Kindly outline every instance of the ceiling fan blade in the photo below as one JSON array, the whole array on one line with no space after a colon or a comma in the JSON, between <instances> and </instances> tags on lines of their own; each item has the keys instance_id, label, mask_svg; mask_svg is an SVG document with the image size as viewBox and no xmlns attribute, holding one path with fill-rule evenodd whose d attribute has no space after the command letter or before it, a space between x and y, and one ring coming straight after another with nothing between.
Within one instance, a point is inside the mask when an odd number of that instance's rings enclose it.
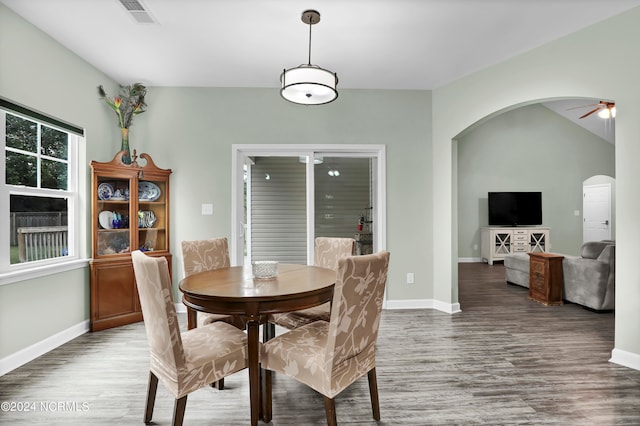
<instances>
[{"instance_id":1,"label":"ceiling fan blade","mask_svg":"<svg viewBox=\"0 0 640 426\"><path fill-rule=\"evenodd\" d=\"M584 118L596 112L602 108L599 107L597 108L596 108L585 114L578 118L580 119Z\"/></svg>"},{"instance_id":2,"label":"ceiling fan blade","mask_svg":"<svg viewBox=\"0 0 640 426\"><path fill-rule=\"evenodd\" d=\"M597 106L604 106L600 103L596 103L598 104L588 104L574 107L566 109L568 110L566 111L570 110L582 108Z\"/></svg>"}]
</instances>

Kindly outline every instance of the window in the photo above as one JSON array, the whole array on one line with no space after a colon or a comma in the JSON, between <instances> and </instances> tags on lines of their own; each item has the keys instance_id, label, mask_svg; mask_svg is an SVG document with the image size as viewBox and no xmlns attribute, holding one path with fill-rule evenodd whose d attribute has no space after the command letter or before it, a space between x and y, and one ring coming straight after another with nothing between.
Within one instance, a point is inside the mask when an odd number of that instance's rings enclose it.
<instances>
[{"instance_id":1,"label":"window","mask_svg":"<svg viewBox=\"0 0 640 426\"><path fill-rule=\"evenodd\" d=\"M0 135L4 141L4 161L0 165L0 171L3 178L0 194L1 200L0 207L0 233L2 244L0 248L0 274L67 262L78 257L77 221L78 197L78 166L77 149L82 130L12 104L0 98L0 106L10 108L0 109Z\"/></svg>"}]
</instances>

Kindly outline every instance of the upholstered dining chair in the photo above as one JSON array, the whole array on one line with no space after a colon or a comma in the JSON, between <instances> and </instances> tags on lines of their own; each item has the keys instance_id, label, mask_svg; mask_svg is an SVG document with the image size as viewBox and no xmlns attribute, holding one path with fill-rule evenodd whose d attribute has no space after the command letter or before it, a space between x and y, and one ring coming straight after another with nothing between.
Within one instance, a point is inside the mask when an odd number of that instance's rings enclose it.
<instances>
[{"instance_id":1,"label":"upholstered dining chair","mask_svg":"<svg viewBox=\"0 0 640 426\"><path fill-rule=\"evenodd\" d=\"M213 239L181 241L182 256L182 260L185 277L189 276L195 273L221 268L230 267L230 262L227 238L222 237ZM226 315L197 312L197 327L219 321L230 323L240 329L245 329L246 324L243 318Z\"/></svg>"},{"instance_id":2,"label":"upholstered dining chair","mask_svg":"<svg viewBox=\"0 0 640 426\"><path fill-rule=\"evenodd\" d=\"M185 277L195 273L221 268L230 267L230 261L227 238L223 237L201 240L186 240L181 242L183 268ZM195 326L199 327L219 321L229 323L242 330L246 329L246 322L241 317L212 313L198 312L196 316L196 322ZM211 384L220 390L224 390L224 379Z\"/></svg>"},{"instance_id":3,"label":"upholstered dining chair","mask_svg":"<svg viewBox=\"0 0 640 426\"><path fill-rule=\"evenodd\" d=\"M292 377L324 395L327 424L331 426L337 424L335 397L360 377L368 375L370 394L374 420L380 420L380 415L377 384L375 351L390 254L386 251L368 255L343 258L338 261L337 276L332 303L330 321L317 321L284 333L263 344L261 350L261 365L265 370L264 422L271 421L272 392L271 387L271 370Z\"/></svg>"},{"instance_id":4,"label":"upholstered dining chair","mask_svg":"<svg viewBox=\"0 0 640 426\"><path fill-rule=\"evenodd\" d=\"M173 420L173 426L182 425L188 394L247 367L247 338L244 332L229 324L222 322L217 322L181 333L172 296L171 280L169 274L167 260L163 257L151 257L136 249L131 255L150 352L150 372L147 399L144 418L145 423L151 423L158 381L162 382L175 397Z\"/></svg>"},{"instance_id":5,"label":"upholstered dining chair","mask_svg":"<svg viewBox=\"0 0 640 426\"><path fill-rule=\"evenodd\" d=\"M355 240L351 238L323 237L317 237L314 242L314 265L328 269L337 270L339 259L353 255L355 247ZM330 302L325 304L303 310L273 314L267 318L268 324L264 342L275 336L275 324L290 330L301 326L307 324L320 320L329 321L330 315Z\"/></svg>"}]
</instances>

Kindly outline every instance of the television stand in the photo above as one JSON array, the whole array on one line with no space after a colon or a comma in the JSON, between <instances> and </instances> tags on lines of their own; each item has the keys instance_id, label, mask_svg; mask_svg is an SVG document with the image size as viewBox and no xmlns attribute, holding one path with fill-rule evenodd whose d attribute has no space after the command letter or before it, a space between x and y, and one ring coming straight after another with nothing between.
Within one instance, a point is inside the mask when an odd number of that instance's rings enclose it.
<instances>
[{"instance_id":1,"label":"television stand","mask_svg":"<svg viewBox=\"0 0 640 426\"><path fill-rule=\"evenodd\" d=\"M488 226L490 227L481 227L481 257L483 261L487 261L489 265L493 265L493 262L497 260L503 260L507 254L518 253L525 253L548 252L550 249L550 228L541 226L515 227Z\"/></svg>"}]
</instances>

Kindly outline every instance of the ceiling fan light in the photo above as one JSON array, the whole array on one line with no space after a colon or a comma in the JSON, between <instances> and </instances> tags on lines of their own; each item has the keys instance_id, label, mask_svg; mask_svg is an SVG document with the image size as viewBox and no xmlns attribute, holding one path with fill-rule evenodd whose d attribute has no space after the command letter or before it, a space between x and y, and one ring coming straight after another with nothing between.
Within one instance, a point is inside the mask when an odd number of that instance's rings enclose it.
<instances>
[{"instance_id":1,"label":"ceiling fan light","mask_svg":"<svg viewBox=\"0 0 640 426\"><path fill-rule=\"evenodd\" d=\"M612 114L609 108L604 108L598 112L598 115L600 118L607 119L611 118Z\"/></svg>"}]
</instances>

